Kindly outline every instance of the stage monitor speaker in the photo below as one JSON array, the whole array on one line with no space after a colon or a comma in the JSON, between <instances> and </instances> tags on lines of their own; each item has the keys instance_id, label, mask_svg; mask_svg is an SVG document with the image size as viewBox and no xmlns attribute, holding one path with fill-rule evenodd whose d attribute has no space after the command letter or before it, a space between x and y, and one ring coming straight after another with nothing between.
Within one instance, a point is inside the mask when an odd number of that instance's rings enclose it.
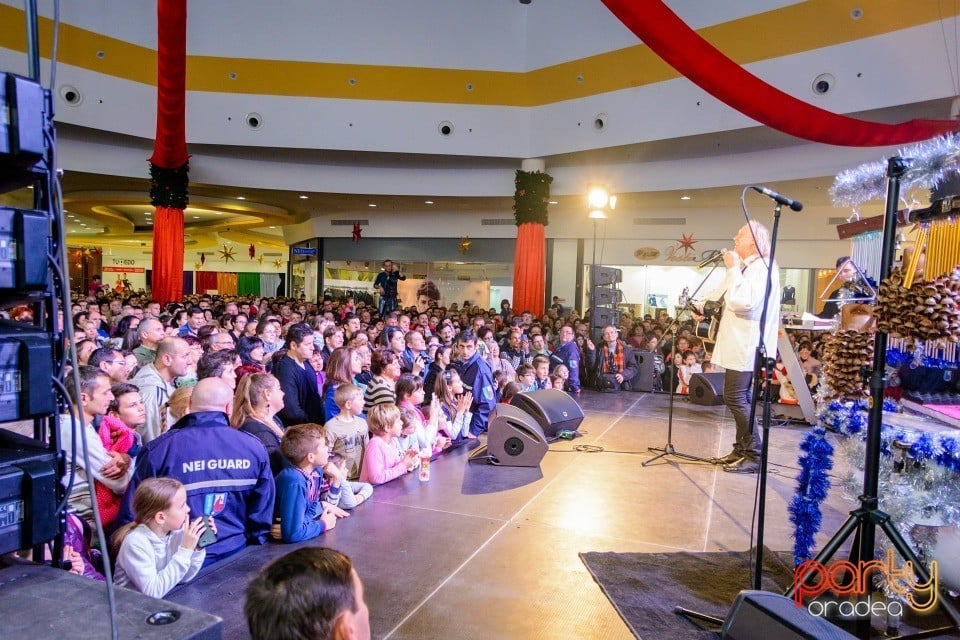
<instances>
[{"instance_id":1,"label":"stage monitor speaker","mask_svg":"<svg viewBox=\"0 0 960 640\"><path fill-rule=\"evenodd\" d=\"M471 459L492 458L491 463L506 466L538 467L548 449L548 444L542 430L534 417L524 410L514 406L505 404L497 404L496 415L489 423L487 443L470 454Z\"/></svg>"},{"instance_id":2,"label":"stage monitor speaker","mask_svg":"<svg viewBox=\"0 0 960 640\"><path fill-rule=\"evenodd\" d=\"M622 300L622 294L619 290L606 287L598 287L600 286L592 288L592 296L591 307L594 307L602 305L616 305Z\"/></svg>"},{"instance_id":3,"label":"stage monitor speaker","mask_svg":"<svg viewBox=\"0 0 960 640\"><path fill-rule=\"evenodd\" d=\"M692 375L689 387L689 401L694 404L709 406L714 406L723 404L723 399L724 373L701 373Z\"/></svg>"},{"instance_id":4,"label":"stage monitor speaker","mask_svg":"<svg viewBox=\"0 0 960 640\"><path fill-rule=\"evenodd\" d=\"M773 593L761 591L741 591L734 602L721 630L721 638L727 640L851 640L855 637L824 619L810 614L805 607L797 607L792 599Z\"/></svg>"},{"instance_id":5,"label":"stage monitor speaker","mask_svg":"<svg viewBox=\"0 0 960 640\"><path fill-rule=\"evenodd\" d=\"M655 353L651 351L643 350L633 351L637 365L637 373L631 383L631 390L639 392L651 392L657 390L661 387L661 380L656 370Z\"/></svg>"},{"instance_id":6,"label":"stage monitor speaker","mask_svg":"<svg viewBox=\"0 0 960 640\"><path fill-rule=\"evenodd\" d=\"M555 389L545 389L524 393L518 393L512 399L511 404L525 411L534 417L547 438L553 438L562 431L577 431L584 417L582 409L570 395L563 391Z\"/></svg>"},{"instance_id":7,"label":"stage monitor speaker","mask_svg":"<svg viewBox=\"0 0 960 640\"><path fill-rule=\"evenodd\" d=\"M622 282L622 273L621 269L610 267L596 265L591 268L591 287L602 286L606 286L616 284Z\"/></svg>"},{"instance_id":8,"label":"stage monitor speaker","mask_svg":"<svg viewBox=\"0 0 960 640\"><path fill-rule=\"evenodd\" d=\"M4 637L31 640L62 638L77 640L109 638L111 634L105 584L61 569L37 565L16 565L0 570L0 617L3 621ZM199 640L219 640L222 636L223 621L218 617L171 602L145 596L133 590L116 587L115 591L119 638Z\"/></svg>"}]
</instances>

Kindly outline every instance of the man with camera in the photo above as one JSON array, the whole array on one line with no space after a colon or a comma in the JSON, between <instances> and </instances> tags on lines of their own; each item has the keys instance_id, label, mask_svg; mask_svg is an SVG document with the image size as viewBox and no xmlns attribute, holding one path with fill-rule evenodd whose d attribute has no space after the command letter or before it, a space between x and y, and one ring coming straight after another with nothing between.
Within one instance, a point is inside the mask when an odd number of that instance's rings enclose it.
<instances>
[{"instance_id":1,"label":"man with camera","mask_svg":"<svg viewBox=\"0 0 960 640\"><path fill-rule=\"evenodd\" d=\"M614 325L607 325L602 332L602 343L597 347L591 348L592 344L586 343L584 351L584 357L587 370L593 373L593 379L598 390L608 392L615 392L623 389L630 390L632 381L638 371L635 358L632 348L619 338L619 331Z\"/></svg>"}]
</instances>

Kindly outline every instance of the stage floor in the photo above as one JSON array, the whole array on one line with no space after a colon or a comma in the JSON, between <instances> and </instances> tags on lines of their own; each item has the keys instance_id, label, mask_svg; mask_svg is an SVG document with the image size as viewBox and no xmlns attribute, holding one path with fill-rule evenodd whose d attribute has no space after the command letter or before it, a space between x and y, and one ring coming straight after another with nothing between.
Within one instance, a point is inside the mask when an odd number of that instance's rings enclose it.
<instances>
[{"instance_id":1,"label":"stage floor","mask_svg":"<svg viewBox=\"0 0 960 640\"><path fill-rule=\"evenodd\" d=\"M647 447L662 447L667 441L668 396L642 393L600 394L585 391L580 400L586 415L577 440L553 443L538 469L467 464L467 450L459 450L433 463L430 483L420 483L414 473L375 490L373 498L321 538L304 544L330 546L351 556L365 584L374 638L407 639L440 638L476 639L575 638L627 639L633 636L580 561L577 553L590 551L649 552L743 550L749 547L756 475L725 474L719 467L668 458L642 468L641 463L651 457ZM242 608L245 584L263 565L294 547L275 544L247 549L166 598L223 617L225 638L247 638ZM780 426L771 432L765 546L778 550L793 549L786 507L794 493L798 444L807 429L802 426ZM726 408L698 406L677 398L673 423L673 441L677 451L706 457L729 452L736 428ZM825 504L820 544L839 528L852 506L835 490ZM601 450L577 453L576 445L591 445Z\"/></svg>"}]
</instances>

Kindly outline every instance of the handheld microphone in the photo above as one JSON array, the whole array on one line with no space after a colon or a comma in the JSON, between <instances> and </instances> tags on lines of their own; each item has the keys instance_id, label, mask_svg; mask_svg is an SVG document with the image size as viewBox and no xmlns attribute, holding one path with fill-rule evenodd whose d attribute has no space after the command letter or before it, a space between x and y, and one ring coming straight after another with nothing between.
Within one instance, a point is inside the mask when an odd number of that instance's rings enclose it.
<instances>
[{"instance_id":1,"label":"handheld microphone","mask_svg":"<svg viewBox=\"0 0 960 640\"><path fill-rule=\"evenodd\" d=\"M751 185L751 188L758 192L768 196L781 205L784 205L797 212L801 211L804 205L799 201L793 200L782 195L766 187L755 185Z\"/></svg>"},{"instance_id":2,"label":"handheld microphone","mask_svg":"<svg viewBox=\"0 0 960 640\"><path fill-rule=\"evenodd\" d=\"M726 251L727 250L719 250L709 257L701 262L696 268L701 269L723 261L723 257Z\"/></svg>"}]
</instances>

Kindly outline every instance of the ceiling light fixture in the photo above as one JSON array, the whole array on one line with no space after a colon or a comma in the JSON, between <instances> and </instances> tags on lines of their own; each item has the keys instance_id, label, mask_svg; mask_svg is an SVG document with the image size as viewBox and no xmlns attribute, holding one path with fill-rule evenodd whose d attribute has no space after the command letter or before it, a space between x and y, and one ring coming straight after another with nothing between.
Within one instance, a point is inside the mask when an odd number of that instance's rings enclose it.
<instances>
[{"instance_id":1,"label":"ceiling light fixture","mask_svg":"<svg viewBox=\"0 0 960 640\"><path fill-rule=\"evenodd\" d=\"M368 206L368 207L375 208L377 207L377 204L373 203L369 203Z\"/></svg>"},{"instance_id":2,"label":"ceiling light fixture","mask_svg":"<svg viewBox=\"0 0 960 640\"><path fill-rule=\"evenodd\" d=\"M434 201L430 200L426 200L425 203L425 204L430 205L434 204Z\"/></svg>"},{"instance_id":3,"label":"ceiling light fixture","mask_svg":"<svg viewBox=\"0 0 960 640\"><path fill-rule=\"evenodd\" d=\"M236 199L239 200L245 200L247 199L243 196L237 196Z\"/></svg>"},{"instance_id":4,"label":"ceiling light fixture","mask_svg":"<svg viewBox=\"0 0 960 640\"><path fill-rule=\"evenodd\" d=\"M692 199L691 196L687 195L683 195L679 198L682 200L690 200Z\"/></svg>"},{"instance_id":5,"label":"ceiling light fixture","mask_svg":"<svg viewBox=\"0 0 960 640\"><path fill-rule=\"evenodd\" d=\"M300 194L302 195L299 195L299 199L305 200L308 199L308 196L304 194Z\"/></svg>"}]
</instances>

